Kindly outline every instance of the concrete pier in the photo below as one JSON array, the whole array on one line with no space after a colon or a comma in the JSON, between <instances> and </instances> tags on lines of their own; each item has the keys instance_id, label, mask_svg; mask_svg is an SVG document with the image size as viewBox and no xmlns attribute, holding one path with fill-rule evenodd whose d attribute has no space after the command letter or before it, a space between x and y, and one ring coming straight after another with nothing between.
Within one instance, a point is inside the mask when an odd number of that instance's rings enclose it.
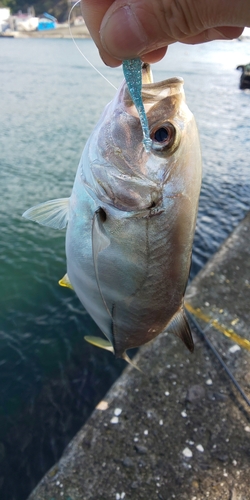
<instances>
[{"instance_id":1,"label":"concrete pier","mask_svg":"<svg viewBox=\"0 0 250 500\"><path fill-rule=\"evenodd\" d=\"M140 349L135 359L142 373L128 366L83 427L67 447L61 459L45 476L28 500L129 500L172 500L250 500L250 408L240 395L211 351L198 333L194 333L195 352L190 354L180 340L169 334L163 334L154 341ZM187 289L186 305L220 354L249 398L250 394L250 213L241 223Z\"/></svg>"}]
</instances>

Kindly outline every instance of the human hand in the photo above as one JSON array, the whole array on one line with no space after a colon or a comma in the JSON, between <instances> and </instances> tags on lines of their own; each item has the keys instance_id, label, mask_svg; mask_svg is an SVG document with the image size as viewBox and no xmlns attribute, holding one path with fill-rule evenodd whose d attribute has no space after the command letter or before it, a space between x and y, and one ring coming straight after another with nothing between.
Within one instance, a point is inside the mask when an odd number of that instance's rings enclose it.
<instances>
[{"instance_id":1,"label":"human hand","mask_svg":"<svg viewBox=\"0 0 250 500\"><path fill-rule=\"evenodd\" d=\"M143 61L151 63L158 61L164 57L168 45L178 41L187 44L196 44L221 39L231 39L239 37L245 26L250 26L250 0L201 0L81 0L83 15L89 31L99 50L100 55L106 64L114 67L120 65L122 60L140 56Z\"/></svg>"}]
</instances>

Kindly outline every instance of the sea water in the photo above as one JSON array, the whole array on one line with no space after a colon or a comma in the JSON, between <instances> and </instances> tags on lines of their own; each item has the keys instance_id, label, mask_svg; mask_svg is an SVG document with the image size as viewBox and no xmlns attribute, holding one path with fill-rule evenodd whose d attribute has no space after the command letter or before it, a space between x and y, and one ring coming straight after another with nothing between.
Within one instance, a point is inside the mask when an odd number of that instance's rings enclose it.
<instances>
[{"instance_id":1,"label":"sea water","mask_svg":"<svg viewBox=\"0 0 250 500\"><path fill-rule=\"evenodd\" d=\"M92 347L83 340L84 335L98 335L98 328L87 314L72 291L60 288L57 283L65 272L64 232L42 227L22 219L21 214L29 207L49 199L69 196L83 147L106 103L112 99L114 91L81 57L70 39L0 39L0 48L0 257L0 500L24 500L41 477L58 458L69 441L85 421L95 406L125 366L123 360L117 360L109 353ZM235 69L237 65L248 63L250 58L250 42L226 41L195 46L177 45L171 46L164 60L152 67L155 81L177 76L184 77L187 104L195 115L200 133L203 155L203 180L195 238L191 276L195 275L250 209L250 92L239 90L239 73ZM116 87L122 81L122 70L106 68L102 63L92 40L77 40L81 49Z\"/></svg>"}]
</instances>

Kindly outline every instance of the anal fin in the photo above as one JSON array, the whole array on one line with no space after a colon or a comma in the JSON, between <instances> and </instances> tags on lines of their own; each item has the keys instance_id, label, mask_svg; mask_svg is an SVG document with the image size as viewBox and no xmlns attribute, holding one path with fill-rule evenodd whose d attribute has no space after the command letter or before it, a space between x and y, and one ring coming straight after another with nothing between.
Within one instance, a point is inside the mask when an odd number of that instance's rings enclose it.
<instances>
[{"instance_id":1,"label":"anal fin","mask_svg":"<svg viewBox=\"0 0 250 500\"><path fill-rule=\"evenodd\" d=\"M114 350L112 344L107 340L100 337L90 336L85 336L84 339L89 343L95 346L109 351L113 353L114 353Z\"/></svg>"},{"instance_id":2,"label":"anal fin","mask_svg":"<svg viewBox=\"0 0 250 500\"><path fill-rule=\"evenodd\" d=\"M188 321L184 311L184 309L182 305L180 308L171 320L167 327L167 331L171 333L173 333L181 339L189 350L190 350L192 353L194 349L194 345L192 335Z\"/></svg>"}]
</instances>

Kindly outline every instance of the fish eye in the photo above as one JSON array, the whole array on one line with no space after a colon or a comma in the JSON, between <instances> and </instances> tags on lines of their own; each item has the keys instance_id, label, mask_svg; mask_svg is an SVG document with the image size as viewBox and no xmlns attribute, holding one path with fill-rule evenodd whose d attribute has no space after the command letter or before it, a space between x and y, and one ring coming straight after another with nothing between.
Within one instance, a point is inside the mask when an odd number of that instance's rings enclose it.
<instances>
[{"instance_id":1,"label":"fish eye","mask_svg":"<svg viewBox=\"0 0 250 500\"><path fill-rule=\"evenodd\" d=\"M168 149L173 145L175 138L176 134L176 130L172 123L169 122L164 124L159 127L155 128L151 131L151 137L153 145L153 149L160 150L162 150L166 148Z\"/></svg>"},{"instance_id":2,"label":"fish eye","mask_svg":"<svg viewBox=\"0 0 250 500\"><path fill-rule=\"evenodd\" d=\"M168 140L169 134L168 130L166 128L162 127L158 129L157 129L154 134L154 140L161 143L162 142L166 142L164 141Z\"/></svg>"}]
</instances>

